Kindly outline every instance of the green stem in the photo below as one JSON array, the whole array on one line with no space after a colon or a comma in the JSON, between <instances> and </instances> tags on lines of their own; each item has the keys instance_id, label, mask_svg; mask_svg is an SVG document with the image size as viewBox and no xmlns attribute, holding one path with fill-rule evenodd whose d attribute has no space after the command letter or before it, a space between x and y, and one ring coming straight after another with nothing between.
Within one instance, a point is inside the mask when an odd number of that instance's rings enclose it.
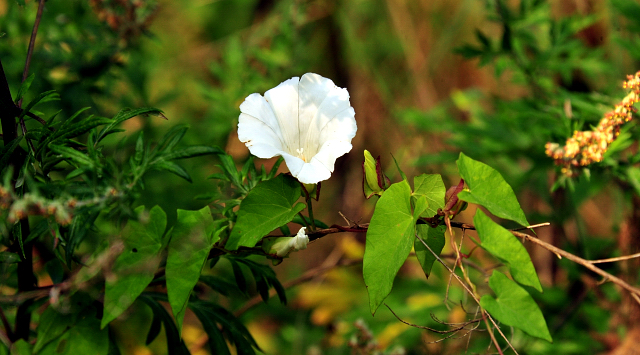
<instances>
[{"instance_id":1,"label":"green stem","mask_svg":"<svg viewBox=\"0 0 640 355\"><path fill-rule=\"evenodd\" d=\"M301 218L305 227L308 229L311 229L309 225L306 220L306 217L300 212L298 212L298 214Z\"/></svg>"},{"instance_id":2,"label":"green stem","mask_svg":"<svg viewBox=\"0 0 640 355\"><path fill-rule=\"evenodd\" d=\"M309 217L311 220L311 231L315 231L316 229L315 220L313 214L312 203L312 199L308 194L306 198L307 202L308 211Z\"/></svg>"}]
</instances>

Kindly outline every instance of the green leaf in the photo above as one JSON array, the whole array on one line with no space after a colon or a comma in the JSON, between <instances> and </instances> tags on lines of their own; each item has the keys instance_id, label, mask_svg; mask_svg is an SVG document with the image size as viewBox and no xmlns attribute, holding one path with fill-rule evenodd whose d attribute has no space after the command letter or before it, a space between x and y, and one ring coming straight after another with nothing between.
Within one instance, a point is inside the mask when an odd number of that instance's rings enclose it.
<instances>
[{"instance_id":1,"label":"green leaf","mask_svg":"<svg viewBox=\"0 0 640 355\"><path fill-rule=\"evenodd\" d=\"M92 169L95 168L95 162L86 155L72 148L64 146L50 144L49 147L52 151L73 162L80 166L86 166Z\"/></svg>"},{"instance_id":2,"label":"green leaf","mask_svg":"<svg viewBox=\"0 0 640 355\"><path fill-rule=\"evenodd\" d=\"M84 354L107 355L109 347L108 330L106 329L100 330L100 322L95 316L89 312L83 312L84 314L79 315L77 323L71 328L63 334L56 348L56 354L66 354L71 355Z\"/></svg>"},{"instance_id":3,"label":"green leaf","mask_svg":"<svg viewBox=\"0 0 640 355\"><path fill-rule=\"evenodd\" d=\"M483 295L480 301L481 306L500 322L517 328L532 336L537 337L552 342L552 338L548 330L546 322L541 311L538 306L525 289L521 287L506 276L495 270L489 280L489 287L498 295L495 299L489 295Z\"/></svg>"},{"instance_id":4,"label":"green leaf","mask_svg":"<svg viewBox=\"0 0 640 355\"><path fill-rule=\"evenodd\" d=\"M30 87L35 77L35 74L30 74L27 78L21 85L18 91L14 100L14 101L17 104L19 100L20 101L26 93Z\"/></svg>"},{"instance_id":5,"label":"green leaf","mask_svg":"<svg viewBox=\"0 0 640 355\"><path fill-rule=\"evenodd\" d=\"M108 329L100 329L100 322L95 316L96 312L93 307L88 307L75 317L72 317L68 314L63 316L69 318L75 318L75 323L53 342L50 342L42 349L41 354L55 354L68 355L85 354L108 355L109 347L109 340Z\"/></svg>"},{"instance_id":6,"label":"green leaf","mask_svg":"<svg viewBox=\"0 0 640 355\"><path fill-rule=\"evenodd\" d=\"M123 109L114 116L110 123L105 126L100 132L97 136L95 143L98 143L108 135L119 132L124 131L115 127L119 124L124 121L142 114L151 114L158 115L162 116L162 111L154 108L148 108L143 108L133 109L127 108Z\"/></svg>"},{"instance_id":7,"label":"green leaf","mask_svg":"<svg viewBox=\"0 0 640 355\"><path fill-rule=\"evenodd\" d=\"M75 321L74 315L68 314L63 314L56 311L53 307L49 306L45 310L40 317L39 323L36 329L37 335L37 339L33 351L34 354L39 352L42 348L53 340L59 337L73 325Z\"/></svg>"},{"instance_id":8,"label":"green leaf","mask_svg":"<svg viewBox=\"0 0 640 355\"><path fill-rule=\"evenodd\" d=\"M220 228L221 220L214 224L211 213L210 208L207 206L197 211L177 210L177 221L172 233L171 239L168 245L168 253L166 265L166 280L168 299L177 324L179 332L181 332L182 324L189 297L198 280L210 250L214 243L218 241L221 233L224 228Z\"/></svg>"},{"instance_id":9,"label":"green leaf","mask_svg":"<svg viewBox=\"0 0 640 355\"><path fill-rule=\"evenodd\" d=\"M511 186L507 184L500 173L486 164L474 160L461 153L457 161L457 165L461 176L465 181L468 186L468 190L461 191L458 195L459 199L484 206L493 214L499 217L512 220L524 226L529 226L526 217L519 204Z\"/></svg>"},{"instance_id":10,"label":"green leaf","mask_svg":"<svg viewBox=\"0 0 640 355\"><path fill-rule=\"evenodd\" d=\"M227 250L236 250L239 246L253 247L263 237L277 228L291 221L296 214L305 208L305 203L296 203L301 193L300 183L294 178L287 175L281 174L275 178L260 183L250 191L242 202L238 211L237 221L226 245Z\"/></svg>"},{"instance_id":11,"label":"green leaf","mask_svg":"<svg viewBox=\"0 0 640 355\"><path fill-rule=\"evenodd\" d=\"M421 216L429 218L435 216L439 208L444 208L445 204L445 197L446 189L443 181L441 175L437 174L424 174L414 177L414 189L413 196L425 196L428 203L428 207Z\"/></svg>"},{"instance_id":12,"label":"green leaf","mask_svg":"<svg viewBox=\"0 0 640 355\"><path fill-rule=\"evenodd\" d=\"M242 183L242 179L239 173L231 156L227 154L220 154L219 157L221 161L222 165L219 166L227 177L232 183L235 186L239 189L245 191L244 187Z\"/></svg>"},{"instance_id":13,"label":"green leaf","mask_svg":"<svg viewBox=\"0 0 640 355\"><path fill-rule=\"evenodd\" d=\"M3 146L0 150L0 172L4 170L8 165L10 159L13 152L22 140L23 136L19 136L11 141L9 144Z\"/></svg>"},{"instance_id":14,"label":"green leaf","mask_svg":"<svg viewBox=\"0 0 640 355\"><path fill-rule=\"evenodd\" d=\"M530 286L542 293L542 288L535 269L528 253L525 248L514 235L507 230L490 219L482 210L478 209L474 217L474 224L481 241L481 246L490 253L509 265L511 274L514 280L524 285Z\"/></svg>"},{"instance_id":15,"label":"green leaf","mask_svg":"<svg viewBox=\"0 0 640 355\"><path fill-rule=\"evenodd\" d=\"M191 146L170 152L161 156L165 160L181 159L188 158L210 154L224 154L224 151L217 147L213 146L208 146L201 145L197 146Z\"/></svg>"},{"instance_id":16,"label":"green leaf","mask_svg":"<svg viewBox=\"0 0 640 355\"><path fill-rule=\"evenodd\" d=\"M50 137L50 141L57 142L61 141L65 139L73 138L81 135L98 126L108 124L112 121L107 118L101 117L91 116L79 122L71 122L72 118L68 119L63 126Z\"/></svg>"},{"instance_id":17,"label":"green leaf","mask_svg":"<svg viewBox=\"0 0 640 355\"><path fill-rule=\"evenodd\" d=\"M155 317L161 318L160 319L164 325L166 337L168 355L186 355L190 354L183 341L181 340L179 332L172 318L168 313L163 305L157 302L160 301L167 302L166 294L150 293L143 293L139 298L150 307Z\"/></svg>"},{"instance_id":18,"label":"green leaf","mask_svg":"<svg viewBox=\"0 0 640 355\"><path fill-rule=\"evenodd\" d=\"M415 237L415 223L417 219L427 206L426 198L417 199L413 213L411 207L411 190L408 181L404 180L390 186L378 201L366 235L366 246L363 264L363 274L370 298L370 309L373 315L377 309L392 289L393 281L397 273L409 254Z\"/></svg>"},{"instance_id":19,"label":"green leaf","mask_svg":"<svg viewBox=\"0 0 640 355\"><path fill-rule=\"evenodd\" d=\"M161 261L160 252L162 248L162 238L166 228L167 218L165 212L158 206L154 206L149 212L149 219L147 223L130 220L123 234L123 240L125 249L121 255L117 258L113 268L113 275L106 280L104 303L104 314L102 319L101 328L103 328L131 305L153 279ZM144 206L140 206L135 211L139 216L144 210Z\"/></svg>"},{"instance_id":20,"label":"green leaf","mask_svg":"<svg viewBox=\"0 0 640 355\"><path fill-rule=\"evenodd\" d=\"M167 171L172 173L188 181L188 182L192 182L191 178L187 171L181 166L173 162L167 161L159 161L148 167L152 169Z\"/></svg>"},{"instance_id":21,"label":"green leaf","mask_svg":"<svg viewBox=\"0 0 640 355\"><path fill-rule=\"evenodd\" d=\"M1 251L3 252L0 252L0 263L8 263L8 264L20 262L21 258L18 254L5 251Z\"/></svg>"},{"instance_id":22,"label":"green leaf","mask_svg":"<svg viewBox=\"0 0 640 355\"><path fill-rule=\"evenodd\" d=\"M445 236L446 226L440 224L438 227L434 228L426 224L420 224L416 226L418 234L434 253L439 256L445 244ZM433 265L437 258L433 254L419 239L415 239L414 246L416 257L428 279Z\"/></svg>"},{"instance_id":23,"label":"green leaf","mask_svg":"<svg viewBox=\"0 0 640 355\"><path fill-rule=\"evenodd\" d=\"M244 325L231 313L222 307L214 303L201 301L197 301L190 304L191 309L201 322L209 337L209 343L213 354L229 354L226 342L225 342L218 329L218 323L228 336L230 343L234 344L238 355L250 355L255 354L254 347L259 349L258 345Z\"/></svg>"}]
</instances>

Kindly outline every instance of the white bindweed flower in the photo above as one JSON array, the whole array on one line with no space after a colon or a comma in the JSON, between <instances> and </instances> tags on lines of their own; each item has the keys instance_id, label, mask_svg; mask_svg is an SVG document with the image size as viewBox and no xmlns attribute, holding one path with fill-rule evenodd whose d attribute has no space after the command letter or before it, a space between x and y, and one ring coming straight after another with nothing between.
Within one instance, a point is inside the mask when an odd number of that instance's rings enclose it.
<instances>
[{"instance_id":1,"label":"white bindweed flower","mask_svg":"<svg viewBox=\"0 0 640 355\"><path fill-rule=\"evenodd\" d=\"M307 227L301 227L297 233L295 237L289 237L267 238L266 239L263 245L263 249L269 254L274 254L280 257L284 257L288 255L291 251L296 251L306 249L309 239L305 231Z\"/></svg>"},{"instance_id":2,"label":"white bindweed flower","mask_svg":"<svg viewBox=\"0 0 640 355\"><path fill-rule=\"evenodd\" d=\"M352 149L351 141L356 132L355 112L350 105L348 91L335 85L332 80L313 73L307 73L300 78L294 77L269 90L262 96L256 93L249 95L240 106L241 112L238 125L238 137L249 149L252 154L260 158L270 158L282 155L292 175L302 183L313 184L330 178L336 159Z\"/></svg>"}]
</instances>

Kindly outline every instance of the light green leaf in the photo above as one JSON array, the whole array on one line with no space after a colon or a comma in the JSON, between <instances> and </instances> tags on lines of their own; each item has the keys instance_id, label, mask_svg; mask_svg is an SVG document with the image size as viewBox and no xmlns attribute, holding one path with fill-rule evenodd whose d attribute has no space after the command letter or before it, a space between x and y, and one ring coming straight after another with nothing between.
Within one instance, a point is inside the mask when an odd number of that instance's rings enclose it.
<instances>
[{"instance_id":1,"label":"light green leaf","mask_svg":"<svg viewBox=\"0 0 640 355\"><path fill-rule=\"evenodd\" d=\"M489 287L498 295L495 299L489 295L483 295L480 301L481 306L499 321L507 325L515 327L532 336L537 337L552 342L552 338L548 330L546 322L541 311L538 306L525 289L521 287L506 276L495 270L489 280Z\"/></svg>"},{"instance_id":2,"label":"light green leaf","mask_svg":"<svg viewBox=\"0 0 640 355\"><path fill-rule=\"evenodd\" d=\"M104 314L102 319L101 328L103 328L110 322L117 317L131 305L153 279L161 259L159 254L162 248L162 238L165 231L167 220L165 212L158 206L154 206L149 213L148 222L130 221L123 234L123 241L126 249L116 260L113 270L113 275L106 279L104 306ZM135 212L139 214L144 210L144 206L139 206Z\"/></svg>"},{"instance_id":3,"label":"light green leaf","mask_svg":"<svg viewBox=\"0 0 640 355\"><path fill-rule=\"evenodd\" d=\"M363 274L370 298L370 309L373 315L391 290L394 279L397 273L409 254L415 238L415 221L427 206L426 198L418 199L414 210L411 209L411 190L408 181L404 180L390 186L378 201L367 232L365 253L363 263Z\"/></svg>"},{"instance_id":4,"label":"light green leaf","mask_svg":"<svg viewBox=\"0 0 640 355\"><path fill-rule=\"evenodd\" d=\"M443 225L433 228L427 224L420 224L416 226L418 234L422 239L431 249L435 253L439 256L445 244L445 236L446 226ZM436 259L432 252L428 250L421 241L415 238L414 244L414 248L417 260L418 260L427 278L429 277L432 267Z\"/></svg>"},{"instance_id":5,"label":"light green leaf","mask_svg":"<svg viewBox=\"0 0 640 355\"><path fill-rule=\"evenodd\" d=\"M304 203L296 203L300 195L301 190L300 183L293 177L282 174L275 178L260 183L250 191L242 202L238 211L237 221L226 245L227 250L236 250L239 246L253 247L263 237L277 228L291 221L296 214L305 208Z\"/></svg>"},{"instance_id":6,"label":"light green leaf","mask_svg":"<svg viewBox=\"0 0 640 355\"><path fill-rule=\"evenodd\" d=\"M422 174L422 175L414 177L414 189L413 196L425 196L429 205L427 209L423 212L422 216L429 218L435 216L439 208L444 208L445 204L445 197L446 189L443 181L441 175L437 174Z\"/></svg>"},{"instance_id":7,"label":"light green leaf","mask_svg":"<svg viewBox=\"0 0 640 355\"><path fill-rule=\"evenodd\" d=\"M168 253L166 265L166 280L168 299L178 327L180 333L182 324L189 297L200 276L201 272L211 248L220 239L220 234L224 228L220 228L220 223L214 223L211 213L210 208L207 206L197 211L178 210L177 222L173 230L168 246Z\"/></svg>"},{"instance_id":8,"label":"light green leaf","mask_svg":"<svg viewBox=\"0 0 640 355\"><path fill-rule=\"evenodd\" d=\"M500 173L486 164L474 160L461 153L457 161L457 165L461 176L465 181L469 189L462 191L458 194L459 198L467 202L481 205L488 209L491 213L499 217L512 220L524 226L529 226L526 217L519 204L511 186L507 184Z\"/></svg>"},{"instance_id":9,"label":"light green leaf","mask_svg":"<svg viewBox=\"0 0 640 355\"><path fill-rule=\"evenodd\" d=\"M509 265L511 274L514 279L521 284L533 287L541 293L542 289L536 271L528 253L525 248L514 235L504 228L491 220L482 210L478 209L474 217L474 223L481 241L481 246L490 253Z\"/></svg>"}]
</instances>

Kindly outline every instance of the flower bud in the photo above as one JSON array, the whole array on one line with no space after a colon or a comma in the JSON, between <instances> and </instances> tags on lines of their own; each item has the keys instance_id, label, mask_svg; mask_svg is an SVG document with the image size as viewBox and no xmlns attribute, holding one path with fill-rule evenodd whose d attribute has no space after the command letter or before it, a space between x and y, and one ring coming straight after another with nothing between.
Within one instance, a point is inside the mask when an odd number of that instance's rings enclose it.
<instances>
[{"instance_id":1,"label":"flower bud","mask_svg":"<svg viewBox=\"0 0 640 355\"><path fill-rule=\"evenodd\" d=\"M379 155L375 160L367 150L364 150L364 155L365 159L363 163L363 191L366 198L368 199L374 195L381 196L384 191L390 186L390 180L382 172L382 170Z\"/></svg>"}]
</instances>

